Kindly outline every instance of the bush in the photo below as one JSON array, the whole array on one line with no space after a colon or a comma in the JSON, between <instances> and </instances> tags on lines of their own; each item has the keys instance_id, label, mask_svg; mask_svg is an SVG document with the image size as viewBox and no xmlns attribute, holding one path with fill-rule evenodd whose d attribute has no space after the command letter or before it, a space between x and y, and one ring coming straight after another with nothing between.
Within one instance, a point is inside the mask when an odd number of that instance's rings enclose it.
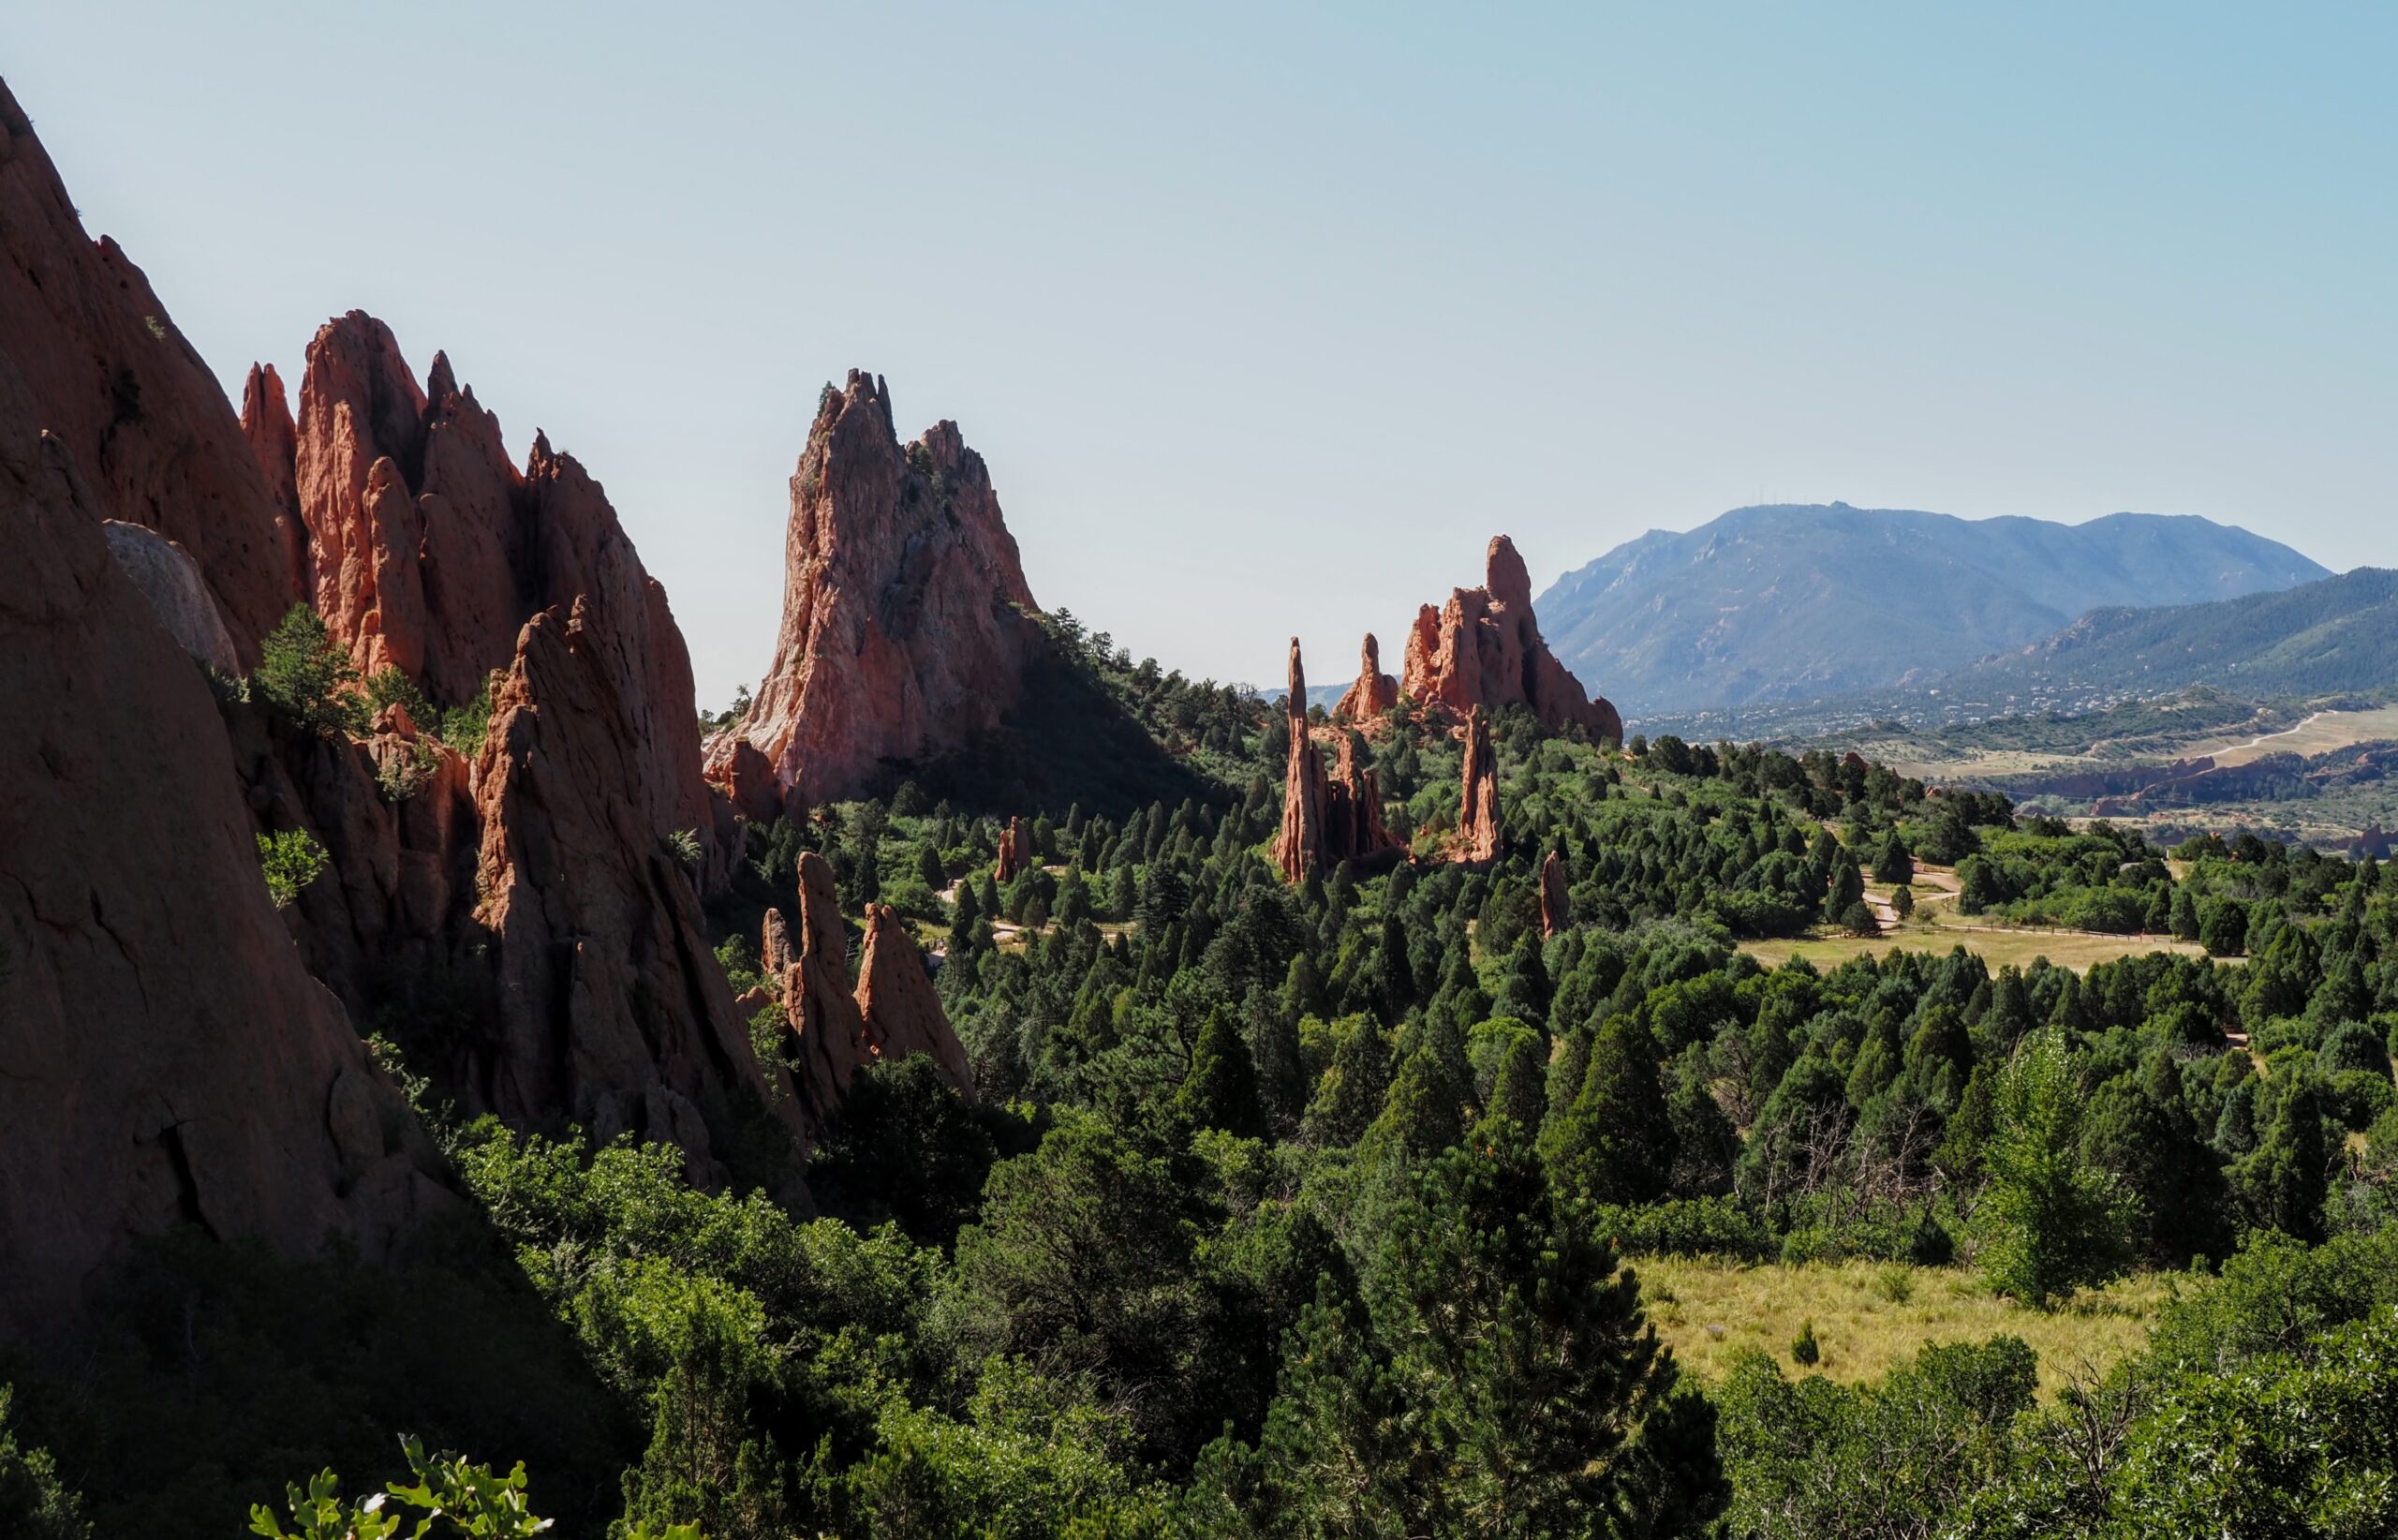
<instances>
[{"instance_id":1,"label":"bush","mask_svg":"<svg viewBox=\"0 0 2398 1540\"><path fill-rule=\"evenodd\" d=\"M412 722L422 729L431 730L437 725L432 707L419 686L401 668L386 665L365 680L366 705L370 719L380 715L388 706L398 705L405 710Z\"/></svg>"},{"instance_id":2,"label":"bush","mask_svg":"<svg viewBox=\"0 0 2398 1540\"><path fill-rule=\"evenodd\" d=\"M1728 1197L1705 1197L1647 1205L1598 1206L1588 1211L1591 1233L1606 1237L1618 1251L1626 1255L1723 1256L1756 1263L1772 1254L1772 1236L1765 1224Z\"/></svg>"},{"instance_id":3,"label":"bush","mask_svg":"<svg viewBox=\"0 0 2398 1540\"><path fill-rule=\"evenodd\" d=\"M256 837L264 879L277 910L289 908L303 888L322 875L329 864L326 851L306 830L289 830L272 835L260 834Z\"/></svg>"},{"instance_id":4,"label":"bush","mask_svg":"<svg viewBox=\"0 0 2398 1540\"><path fill-rule=\"evenodd\" d=\"M24 1540L86 1540L90 1533L78 1496L59 1483L52 1458L45 1449L21 1447L11 1425L12 1387L0 1384L0 1533Z\"/></svg>"},{"instance_id":5,"label":"bush","mask_svg":"<svg viewBox=\"0 0 2398 1540\"><path fill-rule=\"evenodd\" d=\"M359 676L344 651L333 644L323 620L305 604L295 605L261 643L261 661L249 679L252 694L274 712L303 727L326 735L363 733L368 725L367 703L353 691Z\"/></svg>"},{"instance_id":6,"label":"bush","mask_svg":"<svg viewBox=\"0 0 2398 1540\"><path fill-rule=\"evenodd\" d=\"M1791 1356L1794 1362L1803 1367L1817 1365L1821 1357L1820 1348L1810 1319L1802 1322L1799 1334L1791 1346Z\"/></svg>"}]
</instances>

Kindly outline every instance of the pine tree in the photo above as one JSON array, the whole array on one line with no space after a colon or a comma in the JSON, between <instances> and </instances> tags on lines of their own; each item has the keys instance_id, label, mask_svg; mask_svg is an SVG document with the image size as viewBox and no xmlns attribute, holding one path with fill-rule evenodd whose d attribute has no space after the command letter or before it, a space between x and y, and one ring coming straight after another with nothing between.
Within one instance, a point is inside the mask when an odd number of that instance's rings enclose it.
<instances>
[{"instance_id":1,"label":"pine tree","mask_svg":"<svg viewBox=\"0 0 2398 1540\"><path fill-rule=\"evenodd\" d=\"M1634 1017L1617 1016L1605 1023L1593 1038L1583 1086L1564 1118L1544 1133L1540 1147L1562 1193L1599 1204L1653 1203L1665 1193L1676 1152L1672 1121L1663 1088L1654 1039Z\"/></svg>"},{"instance_id":2,"label":"pine tree","mask_svg":"<svg viewBox=\"0 0 2398 1540\"><path fill-rule=\"evenodd\" d=\"M1895 824L1887 832L1875 857L1874 875L1876 881L1890 884L1905 884L1911 882L1915 874L1912 854Z\"/></svg>"},{"instance_id":3,"label":"pine tree","mask_svg":"<svg viewBox=\"0 0 2398 1540\"><path fill-rule=\"evenodd\" d=\"M1229 1010L1220 1005L1210 1010L1193 1051L1190 1070L1175 1097L1177 1110L1194 1127L1221 1130L1244 1137L1262 1137L1266 1132L1265 1111L1254 1063Z\"/></svg>"}]
</instances>

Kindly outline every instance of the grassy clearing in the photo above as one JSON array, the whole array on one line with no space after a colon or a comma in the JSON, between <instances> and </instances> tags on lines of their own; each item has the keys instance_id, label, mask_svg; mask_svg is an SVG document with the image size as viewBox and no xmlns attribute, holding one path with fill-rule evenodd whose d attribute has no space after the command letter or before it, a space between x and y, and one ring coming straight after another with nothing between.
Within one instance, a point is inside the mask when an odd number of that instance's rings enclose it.
<instances>
[{"instance_id":1,"label":"grassy clearing","mask_svg":"<svg viewBox=\"0 0 2398 1540\"><path fill-rule=\"evenodd\" d=\"M2171 1285L2169 1274L2133 1274L2099 1291L2086 1291L2050 1313L2022 1309L1988 1293L1967 1270L1867 1262L1747 1266L1715 1259L1634 1258L1652 1322L1686 1369L1707 1381L1722 1373L1739 1349L1764 1350L1791 1373L1790 1345L1810 1320L1823 1354L1816 1370L1846 1383L1875 1379L1923 1346L2013 1334L2028 1342L2039 1356L2040 1392L2050 1397L2082 1364L2100 1371L2140 1346Z\"/></svg>"},{"instance_id":2,"label":"grassy clearing","mask_svg":"<svg viewBox=\"0 0 2398 1540\"><path fill-rule=\"evenodd\" d=\"M1859 955L1913 950L1942 957L1961 944L1993 968L2010 964L2021 969L2043 955L2055 965L2081 972L2095 963L2160 951L2198 956L2202 948L2165 937L2115 935L2040 928L1980 929L1943 924L1919 925L1879 938L1831 936L1743 941L1739 947L1768 968L1777 967L1793 956L1802 956L1820 969L1830 969Z\"/></svg>"},{"instance_id":3,"label":"grassy clearing","mask_svg":"<svg viewBox=\"0 0 2398 1540\"><path fill-rule=\"evenodd\" d=\"M2204 741L2191 745L2186 751L2190 757L2211 755L2219 766L2237 766L2272 754L2289 753L2311 757L2359 744L2398 738L2398 707L2384 707L2364 711L2326 711L2315 713L2294 728L2279 733Z\"/></svg>"}]
</instances>

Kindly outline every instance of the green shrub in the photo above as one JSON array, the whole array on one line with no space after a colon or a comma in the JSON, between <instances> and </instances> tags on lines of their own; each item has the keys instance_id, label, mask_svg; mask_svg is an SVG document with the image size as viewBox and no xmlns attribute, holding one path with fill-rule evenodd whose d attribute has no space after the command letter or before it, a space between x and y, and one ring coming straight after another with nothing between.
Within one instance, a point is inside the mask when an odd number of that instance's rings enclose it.
<instances>
[{"instance_id":1,"label":"green shrub","mask_svg":"<svg viewBox=\"0 0 2398 1540\"><path fill-rule=\"evenodd\" d=\"M1791 1356L1794 1362L1803 1367L1815 1366L1821 1359L1821 1350L1810 1318L1802 1322L1800 1330L1791 1348Z\"/></svg>"},{"instance_id":2,"label":"green shrub","mask_svg":"<svg viewBox=\"0 0 2398 1540\"><path fill-rule=\"evenodd\" d=\"M402 669L388 665L367 678L364 686L367 708L370 719L391 705L398 705L406 711L412 721L422 729L432 730L437 723L429 702L418 685Z\"/></svg>"},{"instance_id":3,"label":"green shrub","mask_svg":"<svg viewBox=\"0 0 2398 1540\"><path fill-rule=\"evenodd\" d=\"M323 874L329 863L326 851L306 830L289 830L271 835L261 834L256 836L263 877L277 909L289 908L302 890Z\"/></svg>"},{"instance_id":4,"label":"green shrub","mask_svg":"<svg viewBox=\"0 0 2398 1540\"><path fill-rule=\"evenodd\" d=\"M12 1387L0 1384L0 1533L18 1540L86 1540L90 1533L78 1496L60 1483L52 1456L40 1447L21 1447L12 1425Z\"/></svg>"},{"instance_id":5,"label":"green shrub","mask_svg":"<svg viewBox=\"0 0 2398 1540\"><path fill-rule=\"evenodd\" d=\"M261 643L261 659L249 680L252 695L277 714L304 728L326 735L363 733L369 722L367 702L355 692L359 674L343 650L333 642L323 620L308 605L296 604Z\"/></svg>"}]
</instances>

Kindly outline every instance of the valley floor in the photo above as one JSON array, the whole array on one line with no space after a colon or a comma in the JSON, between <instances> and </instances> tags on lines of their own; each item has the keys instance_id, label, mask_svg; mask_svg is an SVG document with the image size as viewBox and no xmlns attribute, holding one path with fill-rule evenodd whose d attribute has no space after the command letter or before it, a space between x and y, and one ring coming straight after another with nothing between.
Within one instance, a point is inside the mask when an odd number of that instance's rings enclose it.
<instances>
[{"instance_id":1,"label":"valley floor","mask_svg":"<svg viewBox=\"0 0 2398 1540\"><path fill-rule=\"evenodd\" d=\"M1892 906L1892 885L1868 881L1866 897L1885 930L1880 937L1852 936L1818 925L1804 938L1773 938L1742 941L1739 949L1771 969L1798 956L1827 970L1859 955L1911 950L1943 956L1960 945L1992 968L2010 965L2022 969L2040 957L2079 973L2094 964L2158 952L2189 956L2203 955L2203 948L2168 935L2107 933L2041 926L2011 925L1991 918L1959 915L1954 870L1923 866L1913 887L1917 906L1907 920L1901 922Z\"/></svg>"}]
</instances>

